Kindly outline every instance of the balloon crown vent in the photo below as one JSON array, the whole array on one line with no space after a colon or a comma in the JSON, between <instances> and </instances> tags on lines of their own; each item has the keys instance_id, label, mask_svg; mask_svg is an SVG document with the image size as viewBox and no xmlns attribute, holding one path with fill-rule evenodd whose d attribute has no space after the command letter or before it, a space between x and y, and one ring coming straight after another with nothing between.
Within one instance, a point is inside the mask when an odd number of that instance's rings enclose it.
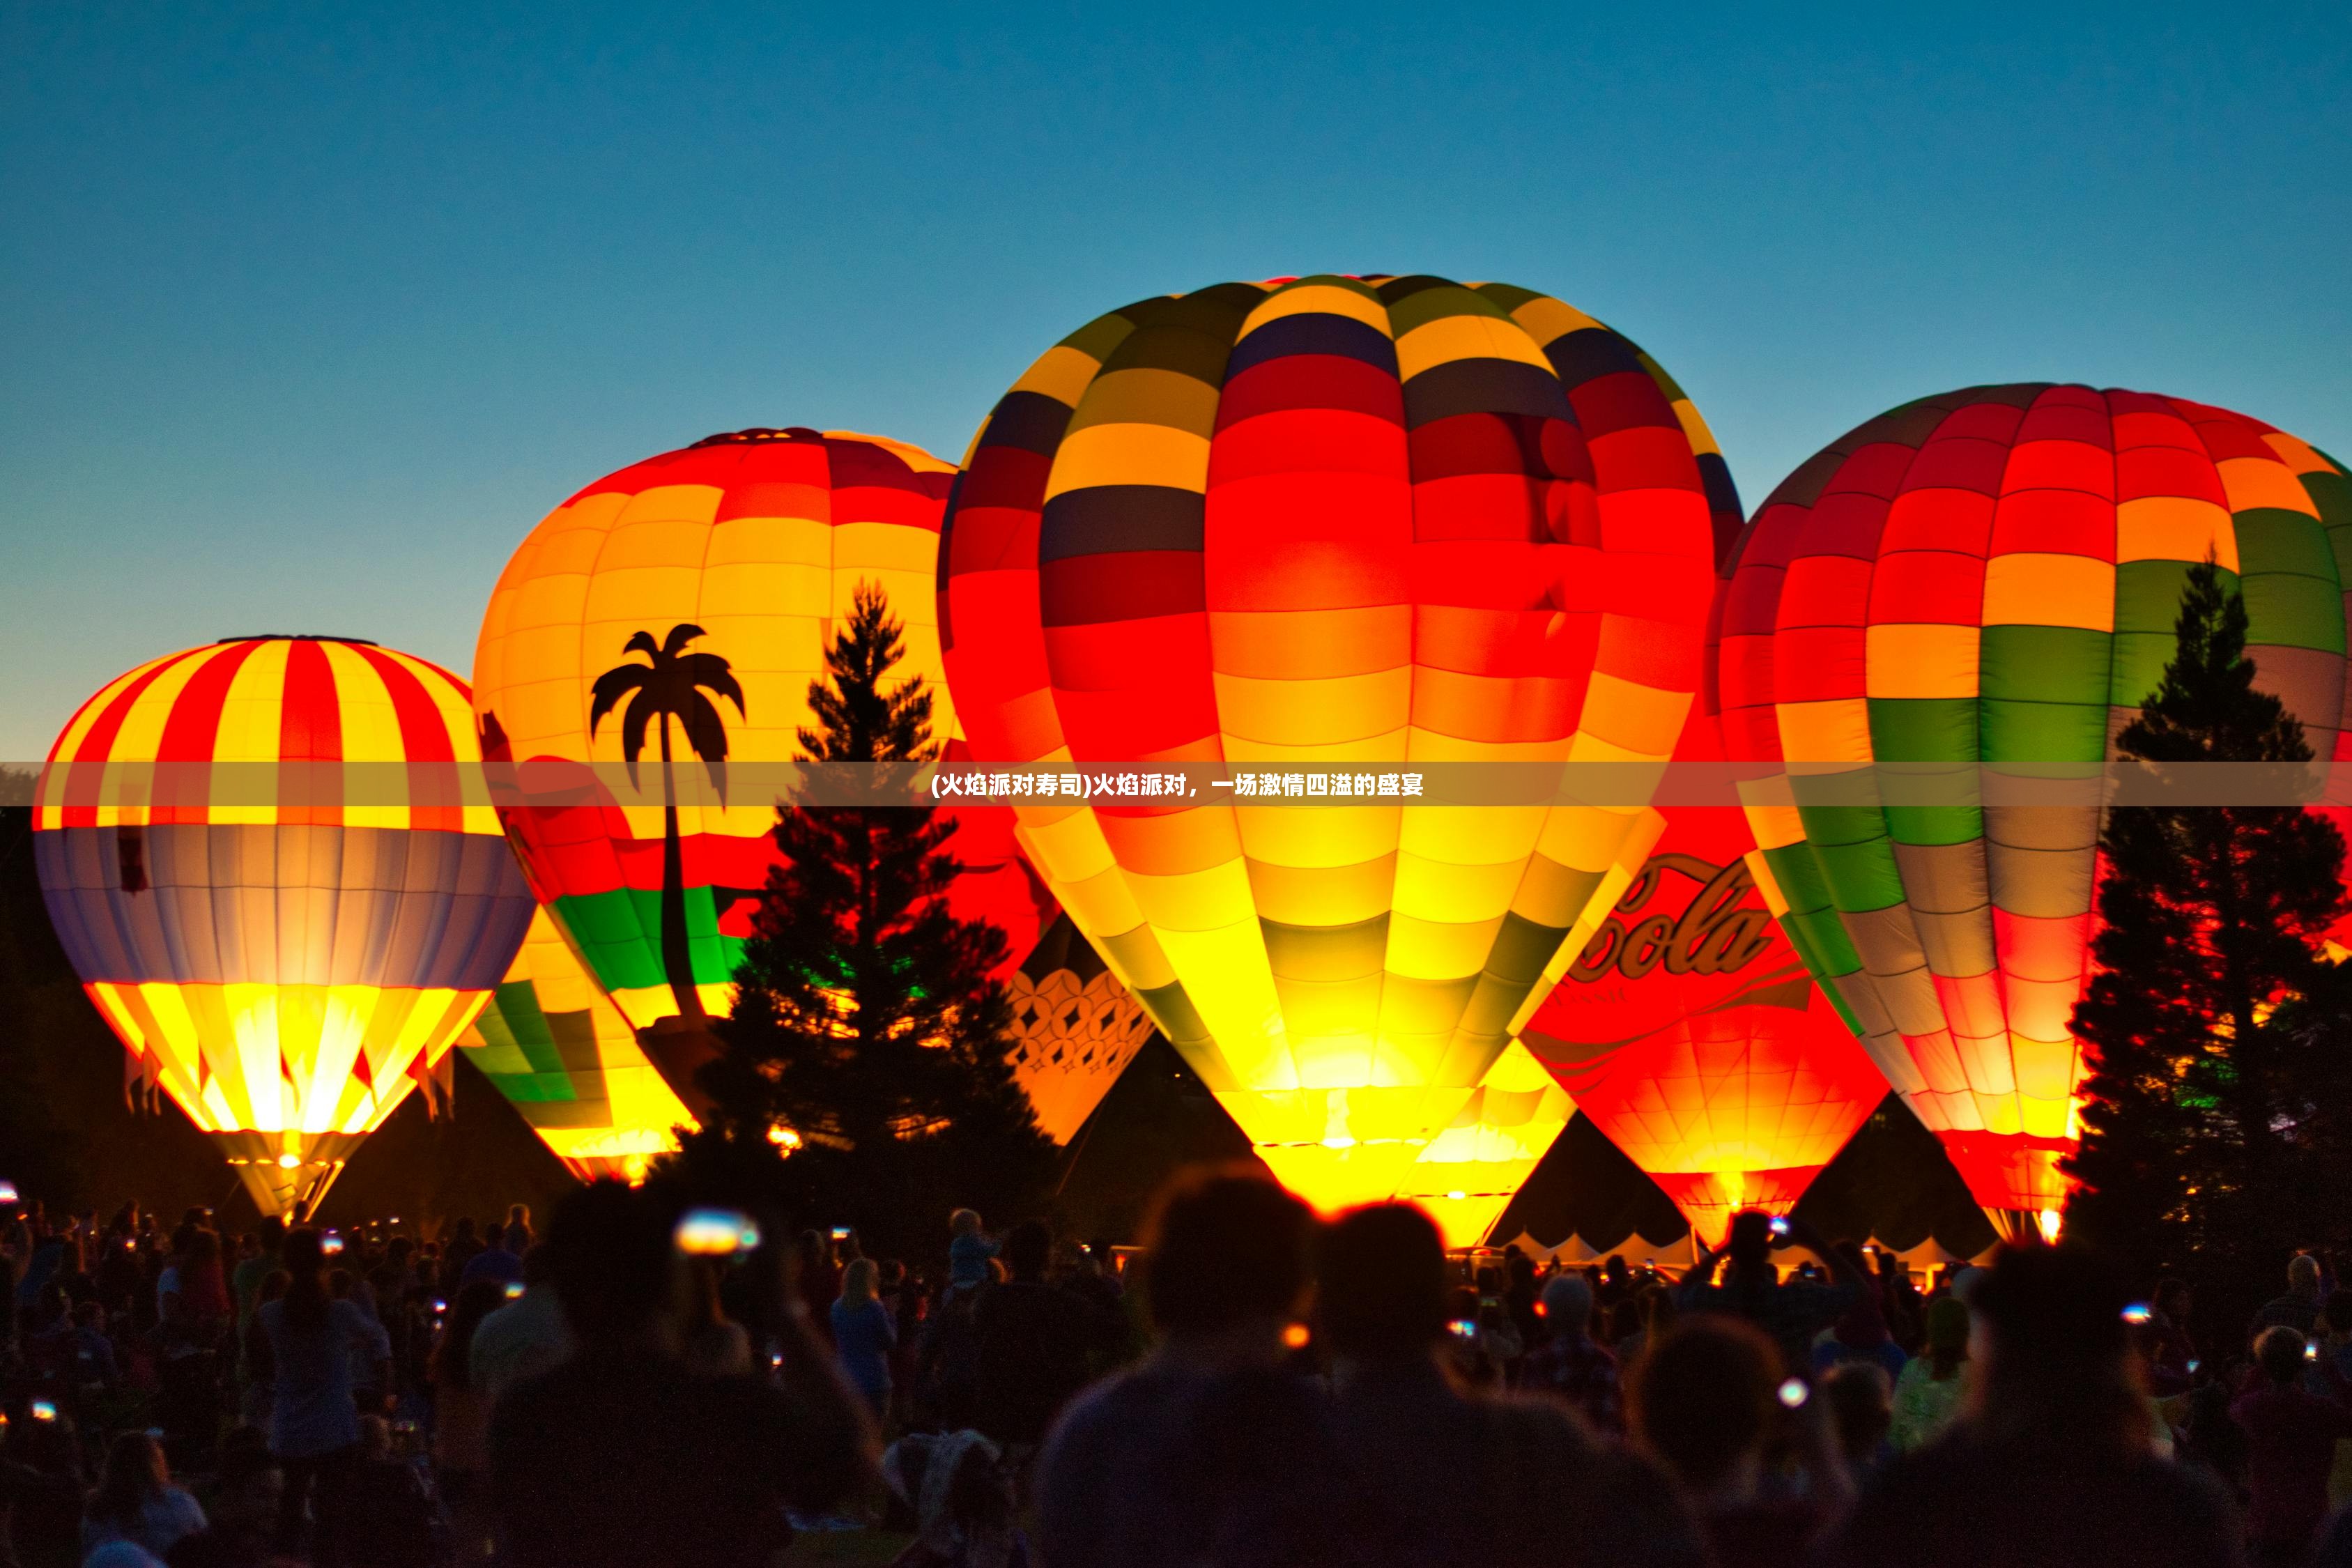
<instances>
[{"instance_id":1,"label":"balloon crown vent","mask_svg":"<svg viewBox=\"0 0 2352 1568\"><path fill-rule=\"evenodd\" d=\"M715 434L695 442L689 449L697 449L717 446L757 444L823 439L822 432L806 426L785 427L752 427L736 431Z\"/></svg>"},{"instance_id":2,"label":"balloon crown vent","mask_svg":"<svg viewBox=\"0 0 2352 1568\"><path fill-rule=\"evenodd\" d=\"M354 646L377 647L382 646L373 639L331 634L302 634L264 633L226 637L217 639L215 646L253 641L330 641Z\"/></svg>"}]
</instances>

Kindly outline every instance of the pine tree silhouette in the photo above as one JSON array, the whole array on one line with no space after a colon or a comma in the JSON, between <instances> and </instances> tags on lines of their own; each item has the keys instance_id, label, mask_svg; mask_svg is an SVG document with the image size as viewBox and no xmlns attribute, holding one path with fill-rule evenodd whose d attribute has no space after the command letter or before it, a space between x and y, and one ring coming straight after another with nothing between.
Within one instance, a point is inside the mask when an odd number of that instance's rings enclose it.
<instances>
[{"instance_id":1,"label":"pine tree silhouette","mask_svg":"<svg viewBox=\"0 0 2352 1568\"><path fill-rule=\"evenodd\" d=\"M2082 1088L2083 1146L2067 1168L2084 1185L2068 1207L2068 1231L2134 1258L2142 1268L2183 1269L2200 1280L2245 1279L2267 1293L2302 1225L2294 1173L2314 1150L2315 1090L2339 1074L2324 1058L2344 1054L2335 1030L2314 1030L2308 1006L2273 1019L2270 1009L2295 998L2336 995L2321 938L2343 908L2344 839L2326 819L2294 806L2115 807L2100 840L2105 872L2097 900L2096 973L2073 1017L2093 1068ZM2176 624L2176 653L2138 717L2117 736L2118 754L2152 763L2305 763L2312 755L2299 721L2275 697L2254 689L2243 600L2210 559L2190 569Z\"/></svg>"},{"instance_id":2,"label":"pine tree silhouette","mask_svg":"<svg viewBox=\"0 0 2352 1568\"><path fill-rule=\"evenodd\" d=\"M1002 985L989 977L1006 954L1006 936L992 924L956 919L945 897L962 868L948 847L955 825L928 805L780 808L775 838L784 862L770 873L739 972L733 1016L717 1026L722 1050L699 1079L714 1103L704 1130L688 1140L685 1164L742 1173L773 1153L778 1131L788 1128L800 1145L770 1173L781 1197L809 1222L854 1225L877 1247L918 1247L935 1240L953 1205L1015 1212L1039 1197L1055 1164L1054 1145L1039 1130L1005 1054L1012 1016ZM931 697L919 678L890 682L904 645L881 592L861 584L851 615L826 655L829 680L812 683L809 701L817 724L799 737L809 760L872 765L878 790L907 790L936 752L930 738Z\"/></svg>"}]
</instances>

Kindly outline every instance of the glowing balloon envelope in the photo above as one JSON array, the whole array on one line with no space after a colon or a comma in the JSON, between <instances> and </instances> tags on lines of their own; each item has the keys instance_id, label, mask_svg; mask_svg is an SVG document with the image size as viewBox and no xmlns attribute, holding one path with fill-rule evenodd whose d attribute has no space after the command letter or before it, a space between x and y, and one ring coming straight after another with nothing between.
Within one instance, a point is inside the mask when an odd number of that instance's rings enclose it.
<instances>
[{"instance_id":1,"label":"glowing balloon envelope","mask_svg":"<svg viewBox=\"0 0 2352 1568\"><path fill-rule=\"evenodd\" d=\"M527 804L504 813L536 894L681 1092L708 1041L671 1053L668 1021L725 1016L759 892L774 861L774 789L723 788L725 768L793 761L829 639L861 583L880 586L904 630L902 677L921 676L934 695L933 734L956 750L957 717L942 676L932 593L941 510L953 469L919 448L877 437L796 429L740 431L646 460L588 485L541 521L510 559L487 609L477 655L476 707L491 756L514 762ZM960 917L989 919L1008 932L1007 975L1052 917L1051 903L1017 859L1009 810L959 807L950 847L969 868L950 895ZM671 843L661 803L619 805L585 784L574 804L559 804L557 788L583 763L655 763L667 747L681 776L708 773L724 804L688 796ZM682 944L663 940L665 881L683 901ZM676 677L647 706L670 711L657 726L633 709L658 671ZM598 681L632 689L598 705Z\"/></svg>"},{"instance_id":2,"label":"glowing balloon envelope","mask_svg":"<svg viewBox=\"0 0 2352 1568\"><path fill-rule=\"evenodd\" d=\"M1718 665L1728 754L1776 764L1748 812L1794 944L2005 1235L2025 1235L2063 1205L2067 1184L2057 1163L2075 1145L2074 1096L2085 1065L2068 1023L2089 965L2103 795L2095 777L2063 800L2044 782L2030 800L2005 798L1998 779L1958 805L1885 795L1872 763L2100 763L2168 661L2185 573L2210 552L2243 593L2258 681L2301 718L2317 756L2344 756L2346 590L2336 552L2352 543L2352 489L2341 467L2294 437L2228 411L2168 396L2040 384L1971 388L1908 404L1858 427L1801 467L1761 508L1741 539L1723 606Z\"/></svg>"},{"instance_id":3,"label":"glowing balloon envelope","mask_svg":"<svg viewBox=\"0 0 2352 1568\"><path fill-rule=\"evenodd\" d=\"M607 1178L640 1183L652 1158L677 1148L676 1130L694 1120L642 1052L635 1035L542 910L535 911L520 952L492 1000L459 1038L467 1058L504 1095L570 1171L583 1182Z\"/></svg>"},{"instance_id":4,"label":"glowing balloon envelope","mask_svg":"<svg viewBox=\"0 0 2352 1568\"><path fill-rule=\"evenodd\" d=\"M1688 400L1627 340L1555 300L1504 285L1322 277L1149 300L1101 317L1047 351L999 402L976 437L950 506L941 553L940 621L950 679L976 759L1013 763L1398 765L1410 763L1664 759L1697 688L1715 525L1736 522L1737 502L1710 505L1720 460ZM1395 800L1346 805L1023 805L1021 842L1073 920L1292 1189L1325 1206L1390 1195L1429 1141L1454 1122L1507 1042L1516 1016L1617 853L1637 807L1404 805Z\"/></svg>"},{"instance_id":5,"label":"glowing balloon envelope","mask_svg":"<svg viewBox=\"0 0 2352 1568\"><path fill-rule=\"evenodd\" d=\"M110 682L76 714L54 746L37 789L34 848L50 917L89 997L126 1045L135 1081L158 1088L220 1143L265 1215L312 1208L355 1147L444 1057L512 960L530 920L530 896L488 804L467 805L462 772L478 763L466 685L436 666L355 638L240 637L158 658Z\"/></svg>"}]
</instances>

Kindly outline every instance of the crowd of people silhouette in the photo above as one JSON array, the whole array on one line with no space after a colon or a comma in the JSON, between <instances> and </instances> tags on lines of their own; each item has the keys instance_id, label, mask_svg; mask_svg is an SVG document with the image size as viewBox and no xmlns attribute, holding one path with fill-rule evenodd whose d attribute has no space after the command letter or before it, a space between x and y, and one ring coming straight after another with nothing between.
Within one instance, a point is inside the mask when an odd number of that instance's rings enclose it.
<instances>
[{"instance_id":1,"label":"crowd of people silhouette","mask_svg":"<svg viewBox=\"0 0 2352 1568\"><path fill-rule=\"evenodd\" d=\"M1915 1563L2351 1564L2352 1437L2352 1299L2319 1255L2293 1258L2283 1293L2227 1344L2198 1342L2179 1281L2134 1282L2076 1246L2021 1246L1930 1278L1751 1210L1679 1276L1617 1258L1580 1268L1512 1251L1450 1256L1420 1210L1381 1204L1323 1219L1252 1166L1185 1171L1164 1191L1138 1247L1062 1241L1036 1219L992 1232L978 1213L944 1210L935 1258L869 1258L853 1233L791 1232L766 1216L688 1206L663 1187L597 1183L565 1198L541 1232L525 1208L417 1236L389 1223L220 1234L201 1209L171 1226L133 1205L104 1219L22 1205L0 1237L0 1336L5 1381L0 1568L726 1564L814 1559L1004 1568L1396 1564L1832 1565Z\"/></svg>"}]
</instances>

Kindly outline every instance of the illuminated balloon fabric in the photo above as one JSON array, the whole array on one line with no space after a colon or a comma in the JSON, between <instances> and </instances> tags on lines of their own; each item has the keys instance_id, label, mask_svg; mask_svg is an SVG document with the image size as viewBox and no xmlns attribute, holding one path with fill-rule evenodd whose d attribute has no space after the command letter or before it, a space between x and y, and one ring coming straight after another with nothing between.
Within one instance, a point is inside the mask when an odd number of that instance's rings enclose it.
<instances>
[{"instance_id":1,"label":"illuminated balloon fabric","mask_svg":"<svg viewBox=\"0 0 2352 1568\"><path fill-rule=\"evenodd\" d=\"M1879 1103L1887 1085L1781 933L1751 873L1752 837L1736 806L1662 806L1663 833L1612 910L1521 1035L1597 1128L1671 1196L1704 1238L1719 1242L1733 1211L1746 1205L1785 1213ZM1686 730L1678 761L1719 761L1714 721L1698 712Z\"/></svg>"},{"instance_id":2,"label":"illuminated balloon fabric","mask_svg":"<svg viewBox=\"0 0 2352 1568\"><path fill-rule=\"evenodd\" d=\"M2259 682L2302 719L2316 755L2343 756L2346 621L2337 551L2352 544L2352 489L2338 466L2298 439L2243 416L2180 399L2066 384L1972 388L1906 405L1861 426L1802 466L1764 505L1743 537L1723 605L1718 673L1730 755L1835 770L1882 760L2097 762L2163 672L2188 567L2211 552L2243 591ZM2089 963L2100 816L2095 792L2077 806L1803 805L1750 801L1749 816L1797 948L1842 1005L1883 1071L1948 1149L1979 1202L2012 1235L2064 1198L2057 1161L2075 1145L2073 1099L2084 1067L2068 1024Z\"/></svg>"},{"instance_id":3,"label":"illuminated balloon fabric","mask_svg":"<svg viewBox=\"0 0 2352 1568\"><path fill-rule=\"evenodd\" d=\"M1370 762L1662 758L1697 685L1713 531L1736 520L1737 500L1710 503L1714 446L1686 399L1628 341L1559 301L1504 285L1318 278L1149 300L1099 318L1045 353L998 404L976 437L949 509L940 577L948 672L975 757L994 762ZM1023 847L1077 923L1293 1190L1326 1205L1388 1196L1427 1140L1452 1122L1506 1042L1514 1016L1616 852L1632 809L1230 806L1020 806Z\"/></svg>"},{"instance_id":4,"label":"illuminated balloon fabric","mask_svg":"<svg viewBox=\"0 0 2352 1568\"><path fill-rule=\"evenodd\" d=\"M1152 1034L1151 1019L1062 913L1006 984L1015 1024L1010 1053L1016 1077L1030 1099L1041 1128L1057 1142L1067 1144Z\"/></svg>"},{"instance_id":5,"label":"illuminated balloon fabric","mask_svg":"<svg viewBox=\"0 0 2352 1568\"><path fill-rule=\"evenodd\" d=\"M493 998L458 1041L469 1059L509 1101L572 1173L584 1182L607 1177L641 1181L650 1158L677 1149L675 1129L694 1120L641 1050L633 1030L595 983L542 909L534 912L521 950Z\"/></svg>"},{"instance_id":6,"label":"illuminated balloon fabric","mask_svg":"<svg viewBox=\"0 0 2352 1568\"><path fill-rule=\"evenodd\" d=\"M1438 1222L1448 1247L1472 1247L1486 1241L1496 1221L1579 1108L1568 1093L1518 1040L1513 1040L1498 1057L1454 1122L1432 1139L1408 1171L1396 1197L1420 1205Z\"/></svg>"},{"instance_id":7,"label":"illuminated balloon fabric","mask_svg":"<svg viewBox=\"0 0 2352 1568\"><path fill-rule=\"evenodd\" d=\"M950 466L913 447L880 437L796 428L723 436L631 466L585 487L540 522L513 555L489 601L477 652L475 703L493 747L519 762L527 789L561 775L534 762L624 762L625 723L616 712L591 729L592 686L600 675L635 660L625 647L641 630L659 643L680 625L702 628L688 647L723 658L743 703L716 698L730 764L791 762L810 716L807 688L824 674L824 651L860 583L877 584L904 628L903 676L922 675L934 696L933 734L955 736L953 703L941 675L931 584ZM607 803L559 809L541 804L507 813L535 890L633 1026L641 1029L682 1011L666 978L659 928L665 837L660 807ZM692 981L705 1014L724 1016L759 889L773 862L774 794L738 788L721 806L681 805L681 851ZM1016 858L1008 810L961 809L950 847L970 868L950 895L960 917L991 919L1009 933L1008 973L1051 915ZM674 724L683 770L698 766Z\"/></svg>"},{"instance_id":8,"label":"illuminated balloon fabric","mask_svg":"<svg viewBox=\"0 0 2352 1568\"><path fill-rule=\"evenodd\" d=\"M109 683L65 727L40 777L35 820L36 859L52 921L87 992L134 1058L134 1068L222 1144L266 1214L312 1205L354 1147L442 1058L507 968L530 921L530 896L488 806L460 805L460 768L478 762L467 689L455 676L424 661L358 640L272 637L234 639L156 659Z\"/></svg>"}]
</instances>

